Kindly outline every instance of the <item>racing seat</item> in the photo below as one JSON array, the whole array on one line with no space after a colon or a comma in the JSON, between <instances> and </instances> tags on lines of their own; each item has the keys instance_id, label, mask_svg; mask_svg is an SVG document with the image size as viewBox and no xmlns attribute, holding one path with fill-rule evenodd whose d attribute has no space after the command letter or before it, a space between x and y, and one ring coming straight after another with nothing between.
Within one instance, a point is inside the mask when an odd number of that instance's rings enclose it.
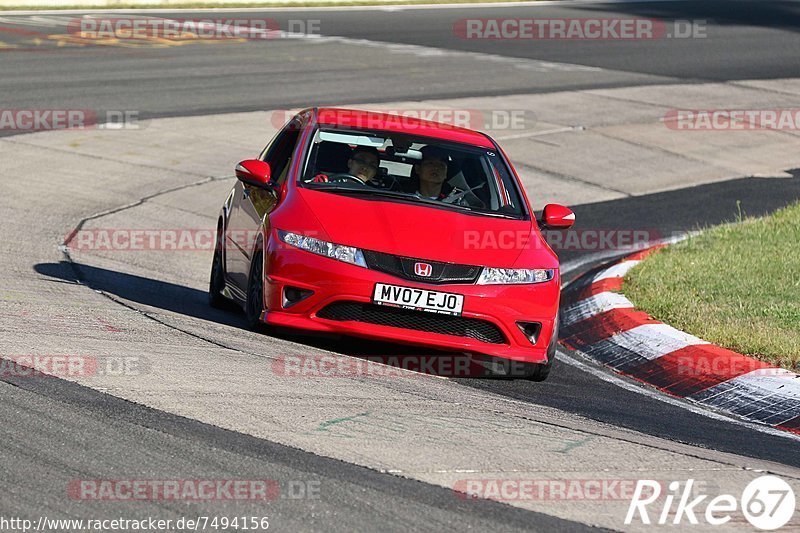
<instances>
[{"instance_id":1,"label":"racing seat","mask_svg":"<svg viewBox=\"0 0 800 533\"><path fill-rule=\"evenodd\" d=\"M333 174L340 173L348 171L347 162L350 158L352 152L349 146L345 144L328 141L321 141L316 148L316 173Z\"/></svg>"},{"instance_id":2,"label":"racing seat","mask_svg":"<svg viewBox=\"0 0 800 533\"><path fill-rule=\"evenodd\" d=\"M461 163L461 175L468 188L472 190L471 194L478 198L486 207L490 206L491 202L491 196L488 184L486 180L485 174L478 159L474 157L466 157Z\"/></svg>"}]
</instances>

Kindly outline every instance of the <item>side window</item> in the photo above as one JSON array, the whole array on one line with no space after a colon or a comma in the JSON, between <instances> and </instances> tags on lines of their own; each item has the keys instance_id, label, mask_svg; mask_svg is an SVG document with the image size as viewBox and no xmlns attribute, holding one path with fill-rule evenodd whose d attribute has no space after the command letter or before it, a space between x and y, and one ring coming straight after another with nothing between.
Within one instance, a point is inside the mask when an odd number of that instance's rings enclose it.
<instances>
[{"instance_id":1,"label":"side window","mask_svg":"<svg viewBox=\"0 0 800 533\"><path fill-rule=\"evenodd\" d=\"M301 130L293 123L289 123L273 140L269 147L266 149L262 159L270 165L271 170L271 174L274 180L280 184L284 183L291 162L291 158L298 141Z\"/></svg>"},{"instance_id":2,"label":"side window","mask_svg":"<svg viewBox=\"0 0 800 533\"><path fill-rule=\"evenodd\" d=\"M518 192L516 183L509 171L500 158L495 153L489 153L489 162L492 173L497 183L497 188L499 195L499 206L494 206L494 198L492 198L492 208L502 210L515 214L524 214L521 197Z\"/></svg>"}]
</instances>

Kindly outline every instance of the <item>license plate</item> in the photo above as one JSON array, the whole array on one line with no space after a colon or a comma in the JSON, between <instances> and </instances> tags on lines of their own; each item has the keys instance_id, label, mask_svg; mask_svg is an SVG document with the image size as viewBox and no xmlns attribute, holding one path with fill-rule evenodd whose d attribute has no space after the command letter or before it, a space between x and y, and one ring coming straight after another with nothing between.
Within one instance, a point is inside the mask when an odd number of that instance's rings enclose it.
<instances>
[{"instance_id":1,"label":"license plate","mask_svg":"<svg viewBox=\"0 0 800 533\"><path fill-rule=\"evenodd\" d=\"M464 296L459 294L449 293L377 283L373 295L373 300L375 304L450 315L461 315L463 306Z\"/></svg>"}]
</instances>

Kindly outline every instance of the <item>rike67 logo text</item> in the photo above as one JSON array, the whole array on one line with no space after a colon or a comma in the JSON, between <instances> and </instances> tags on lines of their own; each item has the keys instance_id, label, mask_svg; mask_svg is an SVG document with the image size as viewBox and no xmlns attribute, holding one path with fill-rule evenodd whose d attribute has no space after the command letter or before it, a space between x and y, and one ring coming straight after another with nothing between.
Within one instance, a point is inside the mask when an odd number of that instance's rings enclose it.
<instances>
[{"instance_id":1,"label":"rike67 logo text","mask_svg":"<svg viewBox=\"0 0 800 533\"><path fill-rule=\"evenodd\" d=\"M666 525L672 515L671 523L696 525L700 523L699 518L704 519L705 523L715 526L728 524L739 511L751 525L760 530L776 530L786 525L793 517L796 504L795 495L790 485L779 477L768 475L753 480L747 485L738 499L734 495L726 494L719 495L709 500L710 495L702 494L694 497L694 479L689 479L683 485L678 481L672 481L668 486L668 491L661 500L662 488L660 482L653 480L638 480L624 523L628 526L636 519L648 525L654 522L660 525ZM650 516L653 511L658 514Z\"/></svg>"}]
</instances>

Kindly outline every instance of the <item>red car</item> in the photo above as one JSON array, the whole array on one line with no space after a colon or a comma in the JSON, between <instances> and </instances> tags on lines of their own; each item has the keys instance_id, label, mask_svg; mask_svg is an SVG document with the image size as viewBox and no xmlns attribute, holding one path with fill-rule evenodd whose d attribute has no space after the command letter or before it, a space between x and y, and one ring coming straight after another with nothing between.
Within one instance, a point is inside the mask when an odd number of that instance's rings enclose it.
<instances>
[{"instance_id":1,"label":"red car","mask_svg":"<svg viewBox=\"0 0 800 533\"><path fill-rule=\"evenodd\" d=\"M539 381L547 378L555 354L560 293L559 261L540 234L540 228L570 228L575 214L561 205L548 204L537 221L513 167L500 147L487 135L462 128L395 115L339 109L315 109L300 111L275 137L257 159L243 161L236 166L237 181L220 211L209 291L210 304L218 307L228 298L243 307L249 323L356 336L473 354L497 364L524 368L523 377Z\"/></svg>"}]
</instances>

